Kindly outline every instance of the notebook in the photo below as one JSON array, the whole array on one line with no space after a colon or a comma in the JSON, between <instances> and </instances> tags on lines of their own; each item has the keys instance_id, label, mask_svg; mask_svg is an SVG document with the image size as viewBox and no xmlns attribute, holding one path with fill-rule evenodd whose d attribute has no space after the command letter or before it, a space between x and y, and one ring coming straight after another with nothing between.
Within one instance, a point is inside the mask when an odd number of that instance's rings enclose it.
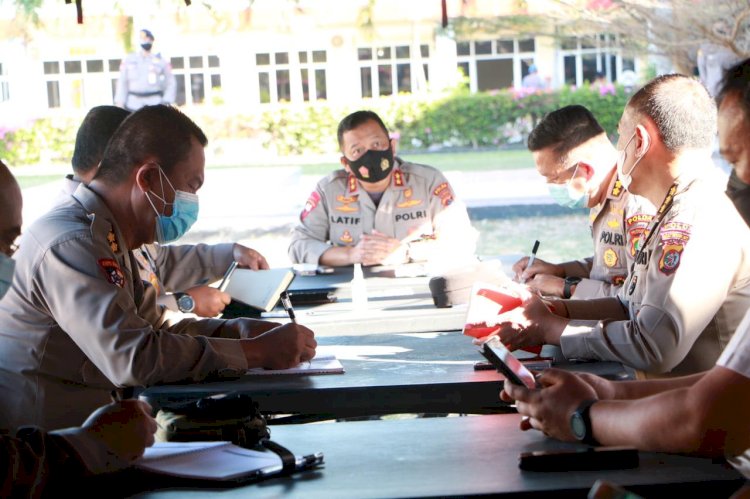
<instances>
[{"instance_id":1,"label":"notebook","mask_svg":"<svg viewBox=\"0 0 750 499\"><path fill-rule=\"evenodd\" d=\"M229 442L158 442L146 449L144 454L134 465L140 469L160 474L189 479L227 481L241 481L268 476L278 473L283 469L280 457L274 453L245 449ZM323 457L321 453L297 458L297 469L304 469L322 463Z\"/></svg>"},{"instance_id":2,"label":"notebook","mask_svg":"<svg viewBox=\"0 0 750 499\"><path fill-rule=\"evenodd\" d=\"M344 367L333 352L322 347L318 347L314 358L307 362L303 362L296 366L288 369L272 370L261 368L253 368L248 370L246 374L253 375L293 374L301 375L318 374L344 374Z\"/></svg>"},{"instance_id":3,"label":"notebook","mask_svg":"<svg viewBox=\"0 0 750 499\"><path fill-rule=\"evenodd\" d=\"M226 279L225 290L232 298L257 309L268 312L274 308L278 301L281 293L289 287L294 277L293 271L289 268L280 268L254 271L247 269L235 268Z\"/></svg>"}]
</instances>

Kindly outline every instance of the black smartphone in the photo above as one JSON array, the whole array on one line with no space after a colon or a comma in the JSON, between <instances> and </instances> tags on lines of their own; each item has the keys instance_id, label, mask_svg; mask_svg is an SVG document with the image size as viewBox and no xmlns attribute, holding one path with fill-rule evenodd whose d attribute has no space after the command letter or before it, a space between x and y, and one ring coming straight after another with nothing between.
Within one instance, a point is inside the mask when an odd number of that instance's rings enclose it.
<instances>
[{"instance_id":1,"label":"black smartphone","mask_svg":"<svg viewBox=\"0 0 750 499\"><path fill-rule=\"evenodd\" d=\"M598 447L570 450L538 451L521 453L519 457L519 468L528 471L575 471L617 469L626 469L638 467L639 463L639 455L637 449L624 447Z\"/></svg>"},{"instance_id":2,"label":"black smartphone","mask_svg":"<svg viewBox=\"0 0 750 499\"><path fill-rule=\"evenodd\" d=\"M530 388L536 388L537 384L534 376L502 343L496 335L484 342L480 351L497 369L501 373L512 383Z\"/></svg>"}]
</instances>

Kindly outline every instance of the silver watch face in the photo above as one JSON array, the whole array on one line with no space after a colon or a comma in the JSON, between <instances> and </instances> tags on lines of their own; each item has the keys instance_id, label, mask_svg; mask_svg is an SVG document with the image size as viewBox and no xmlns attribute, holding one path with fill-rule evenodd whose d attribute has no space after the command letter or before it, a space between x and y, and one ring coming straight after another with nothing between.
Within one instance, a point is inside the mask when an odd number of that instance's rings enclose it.
<instances>
[{"instance_id":1,"label":"silver watch face","mask_svg":"<svg viewBox=\"0 0 750 499\"><path fill-rule=\"evenodd\" d=\"M579 412L574 412L571 416L570 422L571 426L571 430L574 436L579 440L583 440L586 436L586 425L582 416Z\"/></svg>"},{"instance_id":2,"label":"silver watch face","mask_svg":"<svg viewBox=\"0 0 750 499\"><path fill-rule=\"evenodd\" d=\"M189 295L186 294L181 296L177 301L178 308L183 312L191 312L194 308L195 304L193 298Z\"/></svg>"}]
</instances>

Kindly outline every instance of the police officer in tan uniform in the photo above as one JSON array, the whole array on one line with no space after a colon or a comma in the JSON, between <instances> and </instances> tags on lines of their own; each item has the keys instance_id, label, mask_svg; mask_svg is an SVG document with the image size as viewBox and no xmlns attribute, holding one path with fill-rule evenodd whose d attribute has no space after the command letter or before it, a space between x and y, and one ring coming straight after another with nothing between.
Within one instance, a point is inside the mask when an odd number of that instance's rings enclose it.
<instances>
[{"instance_id":1,"label":"police officer in tan uniform","mask_svg":"<svg viewBox=\"0 0 750 499\"><path fill-rule=\"evenodd\" d=\"M546 178L552 198L563 206L571 208L590 208L591 231L594 243L594 257L554 265L537 258L529 269L527 256L512 266L518 280L527 284L530 288L547 296L582 299L616 295L626 278L635 253L633 243L643 222L649 220L654 209L648 201L625 191L617 180L615 168L617 153L603 129L589 110L579 105L570 105L545 115L528 137L528 146L533 155L539 173Z\"/></svg>"},{"instance_id":2,"label":"police officer in tan uniform","mask_svg":"<svg viewBox=\"0 0 750 499\"><path fill-rule=\"evenodd\" d=\"M713 167L711 149L716 131L716 106L700 82L681 75L665 75L652 80L631 98L620 121L618 175L623 187L643 196L659 208L638 245L634 267L617 298L586 300L552 301L548 306L537 297L527 293L523 307L506 314L507 323L500 331L501 339L512 347L545 343L559 344L565 357L618 361L649 373L693 373L711 368L750 305L750 231L727 197L707 179Z\"/></svg>"},{"instance_id":3,"label":"police officer in tan uniform","mask_svg":"<svg viewBox=\"0 0 750 499\"><path fill-rule=\"evenodd\" d=\"M432 167L405 162L394 155L395 144L388 139L388 131L378 115L370 111L358 111L344 118L338 128L338 139L342 154L341 163L345 169L334 172L318 183L300 216L300 223L294 230L289 250L290 259L295 263L313 263L332 266L343 266L358 263L373 265L383 263L398 264L412 261L453 262L472 261L476 237L464 205L456 200L451 186L442 174Z\"/></svg>"},{"instance_id":4,"label":"police officer in tan uniform","mask_svg":"<svg viewBox=\"0 0 750 499\"><path fill-rule=\"evenodd\" d=\"M149 30L143 29L140 33L140 43L141 51L127 55L120 65L120 73L118 78L114 100L116 105L130 111L135 111L146 105L165 104L174 104L176 95L176 85L170 62L162 58L161 54L152 54L154 36Z\"/></svg>"},{"instance_id":5,"label":"police officer in tan uniform","mask_svg":"<svg viewBox=\"0 0 750 499\"><path fill-rule=\"evenodd\" d=\"M316 345L313 333L305 327L250 320L185 319L169 327L163 326L153 295L146 295L132 251L155 240L166 243L186 232L197 216L197 191L203 183L205 134L188 118L170 106L149 106L135 113L118 128L107 149L96 177L88 186L81 184L71 198L40 218L23 234L11 290L0 304L0 390L3 394L0 427L13 429L20 424L39 424L51 429L79 423L96 407L108 401L112 388L201 379L226 369L243 370L253 366L286 368L313 357Z\"/></svg>"}]
</instances>

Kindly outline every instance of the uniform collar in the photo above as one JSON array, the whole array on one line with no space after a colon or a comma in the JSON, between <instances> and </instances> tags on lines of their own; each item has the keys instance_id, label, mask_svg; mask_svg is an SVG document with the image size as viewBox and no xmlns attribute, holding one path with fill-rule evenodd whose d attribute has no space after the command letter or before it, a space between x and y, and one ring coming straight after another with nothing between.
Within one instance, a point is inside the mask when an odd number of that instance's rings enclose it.
<instances>
[{"instance_id":1,"label":"uniform collar","mask_svg":"<svg viewBox=\"0 0 750 499\"><path fill-rule=\"evenodd\" d=\"M101 197L84 184L80 183L72 196L84 209L90 222L92 236L96 239L105 238L114 254L121 254L127 250L123 245L124 240L113 215L108 207Z\"/></svg>"},{"instance_id":2,"label":"uniform collar","mask_svg":"<svg viewBox=\"0 0 750 499\"><path fill-rule=\"evenodd\" d=\"M407 189L407 177L401 168L402 160L398 157L394 157L394 167L391 176L391 181L386 190L390 189L403 190ZM361 194L362 189L359 181L353 174L349 173L347 176L347 196L355 196Z\"/></svg>"},{"instance_id":3,"label":"uniform collar","mask_svg":"<svg viewBox=\"0 0 750 499\"><path fill-rule=\"evenodd\" d=\"M68 195L72 195L76 190L81 183L79 180L75 179L72 174L67 174L63 180L63 184L62 191Z\"/></svg>"}]
</instances>

